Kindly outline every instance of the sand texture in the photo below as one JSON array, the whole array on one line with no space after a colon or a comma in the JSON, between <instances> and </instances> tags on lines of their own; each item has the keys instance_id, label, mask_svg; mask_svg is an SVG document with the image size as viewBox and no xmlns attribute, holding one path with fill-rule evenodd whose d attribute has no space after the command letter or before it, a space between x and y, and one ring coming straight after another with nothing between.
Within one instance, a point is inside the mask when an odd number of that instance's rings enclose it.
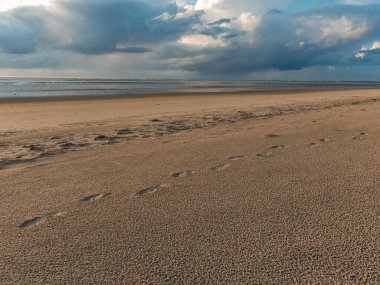
<instances>
[{"instance_id":1,"label":"sand texture","mask_svg":"<svg viewBox=\"0 0 380 285\"><path fill-rule=\"evenodd\" d=\"M357 90L272 94L229 94L166 96L135 98L100 98L50 100L0 101L0 284L318 284L380 284L380 90Z\"/></svg>"}]
</instances>

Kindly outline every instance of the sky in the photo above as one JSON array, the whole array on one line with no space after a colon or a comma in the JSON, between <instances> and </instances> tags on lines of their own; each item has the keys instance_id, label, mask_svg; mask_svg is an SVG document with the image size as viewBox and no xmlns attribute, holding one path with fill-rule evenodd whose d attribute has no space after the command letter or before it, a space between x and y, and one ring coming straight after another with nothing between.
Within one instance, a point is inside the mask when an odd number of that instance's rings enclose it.
<instances>
[{"instance_id":1,"label":"sky","mask_svg":"<svg viewBox=\"0 0 380 285\"><path fill-rule=\"evenodd\" d=\"M167 79L315 80L351 80L380 81L380 0L165 0L0 0L0 76L67 77Z\"/></svg>"}]
</instances>

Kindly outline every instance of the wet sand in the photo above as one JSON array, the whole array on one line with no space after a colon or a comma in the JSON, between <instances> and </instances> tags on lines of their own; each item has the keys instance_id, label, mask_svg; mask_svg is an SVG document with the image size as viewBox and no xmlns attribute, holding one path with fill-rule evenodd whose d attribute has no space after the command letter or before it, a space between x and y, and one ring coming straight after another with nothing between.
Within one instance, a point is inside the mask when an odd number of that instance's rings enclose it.
<instances>
[{"instance_id":1,"label":"wet sand","mask_svg":"<svg viewBox=\"0 0 380 285\"><path fill-rule=\"evenodd\" d=\"M5 101L0 102L0 284L380 284L380 90L355 90L273 94L225 94L120 98Z\"/></svg>"}]
</instances>

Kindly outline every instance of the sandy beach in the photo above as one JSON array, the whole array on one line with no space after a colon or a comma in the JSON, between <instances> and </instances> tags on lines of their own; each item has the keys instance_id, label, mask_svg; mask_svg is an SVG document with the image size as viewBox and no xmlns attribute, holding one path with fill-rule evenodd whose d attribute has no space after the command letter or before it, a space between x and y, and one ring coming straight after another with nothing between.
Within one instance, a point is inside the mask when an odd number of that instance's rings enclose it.
<instances>
[{"instance_id":1,"label":"sandy beach","mask_svg":"<svg viewBox=\"0 0 380 285\"><path fill-rule=\"evenodd\" d=\"M0 284L305 284L380 284L380 90L347 90L339 91L173 95L169 96L104 97L6 100L0 102Z\"/></svg>"}]
</instances>

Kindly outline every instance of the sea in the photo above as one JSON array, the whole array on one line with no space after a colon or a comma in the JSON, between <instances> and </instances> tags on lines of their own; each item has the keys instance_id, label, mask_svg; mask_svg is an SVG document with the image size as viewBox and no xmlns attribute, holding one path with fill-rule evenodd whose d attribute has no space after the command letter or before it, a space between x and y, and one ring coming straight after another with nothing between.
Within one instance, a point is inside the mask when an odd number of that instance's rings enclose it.
<instances>
[{"instance_id":1,"label":"sea","mask_svg":"<svg viewBox=\"0 0 380 285\"><path fill-rule=\"evenodd\" d=\"M199 80L144 80L110 79L101 79L59 78L0 78L0 98L46 97L63 96L91 96L118 95L163 94L209 93L228 92L283 91L324 90L372 89L380 88L380 82L305 82L283 81L247 81Z\"/></svg>"}]
</instances>

